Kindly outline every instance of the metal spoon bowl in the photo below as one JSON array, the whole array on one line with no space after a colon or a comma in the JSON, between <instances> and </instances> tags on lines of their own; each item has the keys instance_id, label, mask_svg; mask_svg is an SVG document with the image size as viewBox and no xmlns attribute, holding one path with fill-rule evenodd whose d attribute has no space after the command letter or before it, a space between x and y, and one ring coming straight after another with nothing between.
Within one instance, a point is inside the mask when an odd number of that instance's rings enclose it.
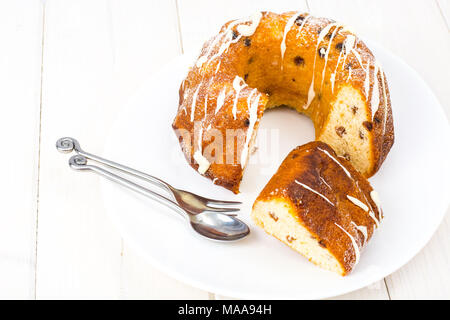
<instances>
[{"instance_id":1,"label":"metal spoon bowl","mask_svg":"<svg viewBox=\"0 0 450 320\"><path fill-rule=\"evenodd\" d=\"M201 235L210 239L222 241L234 241L245 237L251 232L247 225L235 217L221 213L209 212L195 215L189 215L190 224L194 230Z\"/></svg>"}]
</instances>

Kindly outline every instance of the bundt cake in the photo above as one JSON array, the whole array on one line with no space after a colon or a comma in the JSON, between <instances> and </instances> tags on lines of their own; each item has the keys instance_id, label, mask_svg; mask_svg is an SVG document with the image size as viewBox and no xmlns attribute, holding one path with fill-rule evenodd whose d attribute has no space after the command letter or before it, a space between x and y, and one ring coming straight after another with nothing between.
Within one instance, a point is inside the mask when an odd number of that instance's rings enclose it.
<instances>
[{"instance_id":1,"label":"bundt cake","mask_svg":"<svg viewBox=\"0 0 450 320\"><path fill-rule=\"evenodd\" d=\"M369 177L377 171L389 152L394 140L393 121L388 86L384 72L366 45L346 26L329 19L314 17L306 13L292 12L277 14L269 12L259 12L248 19L236 20L226 23L218 34L205 44L198 59L189 71L180 88L178 111L172 125L178 137L183 151L191 166L201 174L213 180L215 184L223 186L237 193L247 161L253 147L260 120L265 109L286 105L308 116L314 123L316 139L327 143L336 151L337 155L346 159L365 177Z\"/></svg>"},{"instance_id":2,"label":"bundt cake","mask_svg":"<svg viewBox=\"0 0 450 320\"><path fill-rule=\"evenodd\" d=\"M251 215L253 220L269 234L275 237L303 255L317 265L340 274L345 275L352 271L359 260L361 249L366 245L382 218L382 213L378 196L364 177L352 167L349 161L338 157L332 148L323 142L315 141L296 148L290 152L274 175L262 191L254 203Z\"/></svg>"}]
</instances>

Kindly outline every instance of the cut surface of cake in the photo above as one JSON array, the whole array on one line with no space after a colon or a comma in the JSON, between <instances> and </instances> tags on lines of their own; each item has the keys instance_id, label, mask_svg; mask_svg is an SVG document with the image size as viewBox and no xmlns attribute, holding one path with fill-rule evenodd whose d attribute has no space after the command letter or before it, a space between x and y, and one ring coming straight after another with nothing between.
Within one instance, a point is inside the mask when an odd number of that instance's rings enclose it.
<instances>
[{"instance_id":1,"label":"cut surface of cake","mask_svg":"<svg viewBox=\"0 0 450 320\"><path fill-rule=\"evenodd\" d=\"M375 229L379 226L382 216L378 194L373 189L367 180L346 160L337 156L331 147L324 143L315 141L293 149L282 163L278 170L260 193L253 206L251 216L255 223L267 232L304 256L310 261L323 268L344 275L350 273L358 262L363 248L371 238Z\"/></svg>"},{"instance_id":2,"label":"cut surface of cake","mask_svg":"<svg viewBox=\"0 0 450 320\"><path fill-rule=\"evenodd\" d=\"M218 34L205 43L199 56L180 86L178 111L172 125L178 136L183 153L192 167L215 183L238 193L241 179L255 140L261 118L266 109L286 105L309 117L314 123L316 140L326 142L341 156L345 157L365 177L370 177L380 168L394 141L393 121L388 86L385 74L369 48L345 25L329 19L316 17L300 12L290 12L279 14L268 12L258 12L249 18L230 21L223 26Z\"/></svg>"}]
</instances>

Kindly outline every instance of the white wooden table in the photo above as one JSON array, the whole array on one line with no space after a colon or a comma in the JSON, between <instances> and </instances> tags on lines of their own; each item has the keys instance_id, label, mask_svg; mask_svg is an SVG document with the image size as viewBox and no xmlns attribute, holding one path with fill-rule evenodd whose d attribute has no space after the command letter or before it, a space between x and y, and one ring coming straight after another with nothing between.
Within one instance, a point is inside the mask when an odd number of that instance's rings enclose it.
<instances>
[{"instance_id":1,"label":"white wooden table","mask_svg":"<svg viewBox=\"0 0 450 320\"><path fill-rule=\"evenodd\" d=\"M76 137L92 150L101 154L109 129L118 111L140 84L170 60L186 51L198 50L205 39L216 31L221 24L231 19L248 15L257 10L289 11L302 10L346 22L364 36L379 42L415 68L432 89L450 117L450 0L391 1L273 0L246 1L174 0L82 0L72 1L6 0L0 2L0 102L2 113L0 120L0 145L2 149L0 160L0 298L45 299L49 298L196 299L218 299L223 297L188 286L152 268L129 248L107 218L100 196L99 178L92 175L77 175L68 169L65 158L56 152L54 145L57 138L67 135ZM448 214L439 229L425 248L408 264L382 281L360 290L337 298L358 299L450 298L450 215Z\"/></svg>"}]
</instances>

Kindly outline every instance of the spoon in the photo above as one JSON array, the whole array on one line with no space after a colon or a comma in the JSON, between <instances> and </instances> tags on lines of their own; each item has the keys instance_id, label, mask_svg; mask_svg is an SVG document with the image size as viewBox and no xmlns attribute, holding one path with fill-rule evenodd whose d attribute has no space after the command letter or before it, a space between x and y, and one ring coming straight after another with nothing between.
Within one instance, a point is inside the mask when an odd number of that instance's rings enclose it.
<instances>
[{"instance_id":1,"label":"spoon","mask_svg":"<svg viewBox=\"0 0 450 320\"><path fill-rule=\"evenodd\" d=\"M157 193L137 184L101 167L87 164L87 158L81 155L74 155L69 160L69 165L72 169L82 171L92 171L110 180L128 188L169 207L189 222L191 229L202 236L211 240L222 241L233 241L241 239L247 236L250 232L248 226L243 222L237 218L220 212L205 212L198 214L193 214L185 210L173 201Z\"/></svg>"}]
</instances>

